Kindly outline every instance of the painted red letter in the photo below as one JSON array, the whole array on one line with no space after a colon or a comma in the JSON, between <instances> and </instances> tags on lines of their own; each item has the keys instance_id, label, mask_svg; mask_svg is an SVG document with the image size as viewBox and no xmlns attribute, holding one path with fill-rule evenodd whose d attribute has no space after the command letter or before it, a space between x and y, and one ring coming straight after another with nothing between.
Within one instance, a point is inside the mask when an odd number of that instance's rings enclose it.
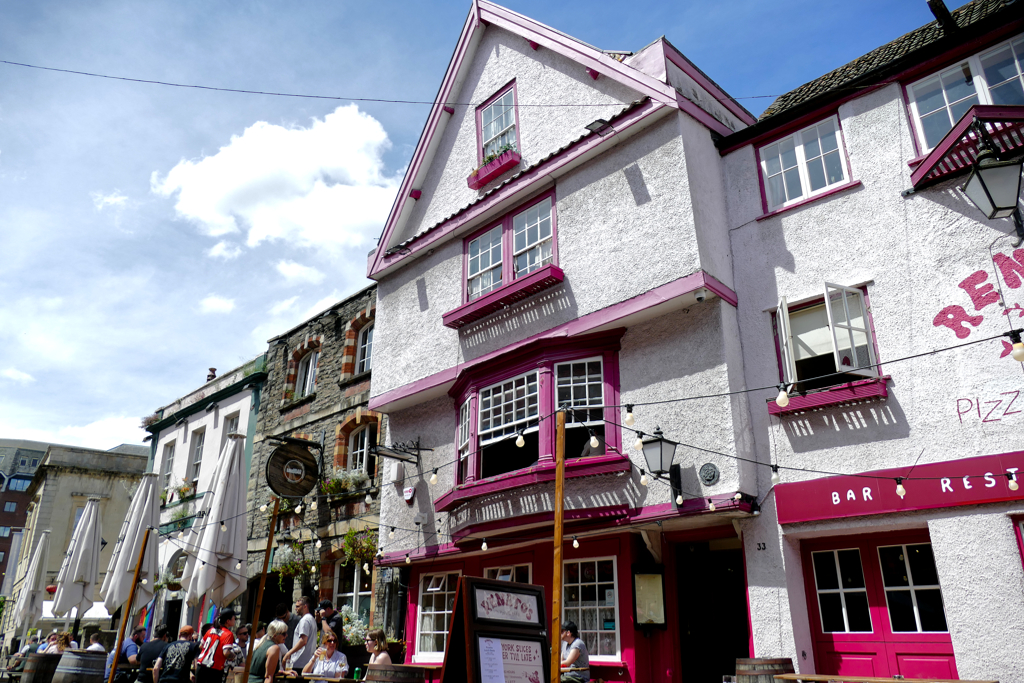
<instances>
[{"instance_id":1,"label":"painted red letter","mask_svg":"<svg viewBox=\"0 0 1024 683\"><path fill-rule=\"evenodd\" d=\"M999 269L1006 283L1007 287L1014 289L1020 288L1022 283L1022 277L1024 277L1024 249L1018 249L1013 252L1012 258L1000 253L994 255L993 260Z\"/></svg>"},{"instance_id":2,"label":"painted red letter","mask_svg":"<svg viewBox=\"0 0 1024 683\"><path fill-rule=\"evenodd\" d=\"M961 339L968 337L971 331L966 325L969 324L974 327L979 326L984 319L983 316L973 316L967 313L963 307L956 305L952 305L944 308L937 314L933 320L933 326L945 326L954 331L957 337Z\"/></svg>"},{"instance_id":3,"label":"painted red letter","mask_svg":"<svg viewBox=\"0 0 1024 683\"><path fill-rule=\"evenodd\" d=\"M985 306L999 302L999 294L995 292L992 284L982 284L987 279L988 273L982 269L965 278L958 286L967 293L974 305L976 311L981 311Z\"/></svg>"}]
</instances>

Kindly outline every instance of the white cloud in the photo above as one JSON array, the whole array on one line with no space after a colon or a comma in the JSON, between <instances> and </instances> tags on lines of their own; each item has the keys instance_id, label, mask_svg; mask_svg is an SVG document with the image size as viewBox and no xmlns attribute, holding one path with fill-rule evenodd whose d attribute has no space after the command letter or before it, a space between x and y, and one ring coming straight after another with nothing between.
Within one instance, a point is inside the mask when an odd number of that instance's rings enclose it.
<instances>
[{"instance_id":1,"label":"white cloud","mask_svg":"<svg viewBox=\"0 0 1024 683\"><path fill-rule=\"evenodd\" d=\"M305 127L285 127L260 121L252 125L213 155L195 160L182 160L163 177L154 172L150 182L153 192L167 196L178 195L175 206L178 216L196 224L203 233L213 236L247 232L246 244L252 248L264 241L287 240L300 247L368 250L389 212L401 176L385 176L382 155L391 145L381 123L352 105L342 107Z\"/></svg>"},{"instance_id":2,"label":"white cloud","mask_svg":"<svg viewBox=\"0 0 1024 683\"><path fill-rule=\"evenodd\" d=\"M200 311L205 314L214 313L229 313L235 308L235 300L211 294L205 298L200 303Z\"/></svg>"},{"instance_id":3,"label":"white cloud","mask_svg":"<svg viewBox=\"0 0 1024 683\"><path fill-rule=\"evenodd\" d=\"M108 195L97 191L90 193L92 199L95 207L99 212L105 208L110 207L123 208L126 204L128 197L116 189Z\"/></svg>"},{"instance_id":4,"label":"white cloud","mask_svg":"<svg viewBox=\"0 0 1024 683\"><path fill-rule=\"evenodd\" d=\"M276 264L276 268L289 284L305 283L316 284L322 282L325 277L324 273L311 266L306 266L290 260L281 260Z\"/></svg>"},{"instance_id":5,"label":"white cloud","mask_svg":"<svg viewBox=\"0 0 1024 683\"><path fill-rule=\"evenodd\" d=\"M207 255L213 258L220 258L226 261L237 258L242 252L241 246L225 241L220 241L207 251Z\"/></svg>"},{"instance_id":6,"label":"white cloud","mask_svg":"<svg viewBox=\"0 0 1024 683\"><path fill-rule=\"evenodd\" d=\"M299 297L297 295L290 298L279 302L270 308L269 313L274 316L280 315L286 312L292 308Z\"/></svg>"},{"instance_id":7,"label":"white cloud","mask_svg":"<svg viewBox=\"0 0 1024 683\"><path fill-rule=\"evenodd\" d=\"M0 421L0 431L8 438L33 440L43 442L108 450L121 444L142 444L146 434L140 427L141 417L110 416L82 425L66 425L49 428L43 427L28 427L23 420Z\"/></svg>"},{"instance_id":8,"label":"white cloud","mask_svg":"<svg viewBox=\"0 0 1024 683\"><path fill-rule=\"evenodd\" d=\"M20 383L25 384L36 381L34 380L36 379L29 374L18 370L14 368L9 368L4 370L0 371L0 377L1 377Z\"/></svg>"}]
</instances>

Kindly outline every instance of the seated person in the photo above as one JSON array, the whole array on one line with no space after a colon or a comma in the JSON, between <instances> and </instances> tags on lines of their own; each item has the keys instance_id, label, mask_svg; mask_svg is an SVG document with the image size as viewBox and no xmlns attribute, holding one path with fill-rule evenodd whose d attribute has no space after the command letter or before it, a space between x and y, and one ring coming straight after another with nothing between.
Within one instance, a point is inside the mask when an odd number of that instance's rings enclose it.
<instances>
[{"instance_id":1,"label":"seated person","mask_svg":"<svg viewBox=\"0 0 1024 683\"><path fill-rule=\"evenodd\" d=\"M589 653L584 642L580 637L577 625L571 620L562 624L561 639L566 644L562 651L561 667L564 672L559 679L563 683L586 683L590 681L589 660Z\"/></svg>"},{"instance_id":2,"label":"seated person","mask_svg":"<svg viewBox=\"0 0 1024 683\"><path fill-rule=\"evenodd\" d=\"M313 657L305 666L301 672L305 675L321 676L328 678L338 678L345 677L349 669L346 656L337 649L337 635L326 633L321 647L316 650Z\"/></svg>"}]
</instances>

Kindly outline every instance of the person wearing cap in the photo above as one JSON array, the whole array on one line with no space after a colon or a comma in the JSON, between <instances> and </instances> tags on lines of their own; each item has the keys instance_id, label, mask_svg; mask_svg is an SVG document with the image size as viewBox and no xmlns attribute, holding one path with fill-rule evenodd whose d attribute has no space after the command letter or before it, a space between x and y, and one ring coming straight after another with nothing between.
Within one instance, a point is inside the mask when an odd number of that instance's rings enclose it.
<instances>
[{"instance_id":1,"label":"person wearing cap","mask_svg":"<svg viewBox=\"0 0 1024 683\"><path fill-rule=\"evenodd\" d=\"M342 636L343 621L341 613L334 609L333 604L330 600L324 599L319 603L316 615L318 629L322 631L325 627L337 636Z\"/></svg>"}]
</instances>

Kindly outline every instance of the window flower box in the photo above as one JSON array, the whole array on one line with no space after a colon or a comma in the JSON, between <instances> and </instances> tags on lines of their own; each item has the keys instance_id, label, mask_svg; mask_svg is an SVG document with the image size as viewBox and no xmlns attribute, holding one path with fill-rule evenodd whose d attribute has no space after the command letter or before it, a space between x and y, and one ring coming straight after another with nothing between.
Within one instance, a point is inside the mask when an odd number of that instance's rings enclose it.
<instances>
[{"instance_id":1,"label":"window flower box","mask_svg":"<svg viewBox=\"0 0 1024 683\"><path fill-rule=\"evenodd\" d=\"M493 180L518 164L521 160L521 155L516 151L510 150L504 152L494 159L486 163L471 174L467 179L467 183L470 189L477 190L483 187Z\"/></svg>"}]
</instances>

